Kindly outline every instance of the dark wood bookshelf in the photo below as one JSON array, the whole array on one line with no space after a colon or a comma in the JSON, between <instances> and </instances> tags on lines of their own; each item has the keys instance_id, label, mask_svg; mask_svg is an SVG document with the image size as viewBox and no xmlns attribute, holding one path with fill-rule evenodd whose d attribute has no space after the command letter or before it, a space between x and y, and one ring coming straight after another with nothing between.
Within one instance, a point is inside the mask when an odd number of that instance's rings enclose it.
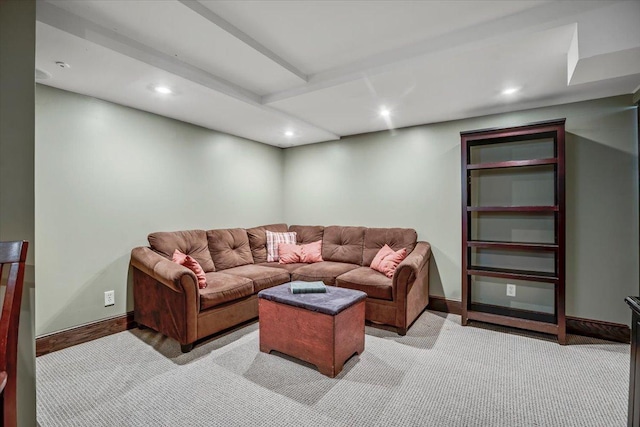
<instances>
[{"instance_id":1,"label":"dark wood bookshelf","mask_svg":"<svg viewBox=\"0 0 640 427\"><path fill-rule=\"evenodd\" d=\"M467 325L469 321L479 321L556 335L560 344L566 344L565 291L565 129L565 119L560 119L507 128L489 129L461 132L462 214L462 324ZM502 169L508 180L517 176L517 168L533 167L534 173L547 173L552 165L554 184L553 205L499 206L475 206L471 204L472 197L482 184L471 180L472 172L485 169ZM475 276L515 280L521 282L551 283L554 292L553 313L526 310L472 301L472 289ZM533 220L536 214L544 213L553 216L553 243L494 241L472 239L473 213L516 213L525 220L529 214ZM526 251L533 254L544 252L553 254L555 267L553 272L522 270L516 270L506 267L483 267L471 264L473 249L498 249L507 254L511 251ZM553 157L545 156L526 158L517 148L519 143L524 142L526 147L541 143L533 152L550 154L550 145L553 141ZM471 164L471 149L480 150L485 147L491 148L488 159L479 151L485 161ZM500 221L498 217L492 226L499 226ZM504 282L496 282L496 287L505 286ZM534 168L538 166L547 166L547 168ZM527 256L519 252L519 256Z\"/></svg>"}]
</instances>

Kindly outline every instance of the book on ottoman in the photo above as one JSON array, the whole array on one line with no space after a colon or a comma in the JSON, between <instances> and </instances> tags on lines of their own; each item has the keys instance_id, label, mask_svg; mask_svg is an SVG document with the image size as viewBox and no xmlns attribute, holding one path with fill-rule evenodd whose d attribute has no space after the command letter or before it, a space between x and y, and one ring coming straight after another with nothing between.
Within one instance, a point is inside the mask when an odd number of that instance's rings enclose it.
<instances>
[{"instance_id":1,"label":"book on ottoman","mask_svg":"<svg viewBox=\"0 0 640 427\"><path fill-rule=\"evenodd\" d=\"M295 294L306 293L327 293L326 286L323 282L311 282L295 281L290 283L290 287L291 293Z\"/></svg>"}]
</instances>

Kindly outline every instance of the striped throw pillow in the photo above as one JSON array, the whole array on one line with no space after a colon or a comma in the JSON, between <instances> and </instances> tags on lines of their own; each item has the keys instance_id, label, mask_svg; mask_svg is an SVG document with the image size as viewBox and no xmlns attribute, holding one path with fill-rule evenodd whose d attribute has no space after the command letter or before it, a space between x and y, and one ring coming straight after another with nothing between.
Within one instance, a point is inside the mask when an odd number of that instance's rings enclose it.
<instances>
[{"instance_id":1,"label":"striped throw pillow","mask_svg":"<svg viewBox=\"0 0 640 427\"><path fill-rule=\"evenodd\" d=\"M266 236L267 262L279 262L278 245L282 243L287 244L296 244L296 232L284 232L282 233L272 232L268 230L265 230Z\"/></svg>"}]
</instances>

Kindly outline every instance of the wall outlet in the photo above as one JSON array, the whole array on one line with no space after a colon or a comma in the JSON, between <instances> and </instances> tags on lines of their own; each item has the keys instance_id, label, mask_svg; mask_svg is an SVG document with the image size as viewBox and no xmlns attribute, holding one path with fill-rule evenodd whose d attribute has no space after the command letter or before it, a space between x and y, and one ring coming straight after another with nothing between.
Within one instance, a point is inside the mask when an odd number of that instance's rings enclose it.
<instances>
[{"instance_id":1,"label":"wall outlet","mask_svg":"<svg viewBox=\"0 0 640 427\"><path fill-rule=\"evenodd\" d=\"M515 297L516 295L516 285L514 284L507 284L506 291L506 295L511 297Z\"/></svg>"},{"instance_id":2,"label":"wall outlet","mask_svg":"<svg viewBox=\"0 0 640 427\"><path fill-rule=\"evenodd\" d=\"M115 297L114 290L112 290L104 292L104 305L105 307L114 305L115 303Z\"/></svg>"}]
</instances>

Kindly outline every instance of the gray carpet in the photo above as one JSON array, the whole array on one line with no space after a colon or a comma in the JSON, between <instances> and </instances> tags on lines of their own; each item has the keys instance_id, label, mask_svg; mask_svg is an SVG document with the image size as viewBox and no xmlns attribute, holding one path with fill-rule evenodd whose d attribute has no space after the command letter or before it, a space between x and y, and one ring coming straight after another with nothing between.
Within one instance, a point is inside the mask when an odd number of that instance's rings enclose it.
<instances>
[{"instance_id":1,"label":"gray carpet","mask_svg":"<svg viewBox=\"0 0 640 427\"><path fill-rule=\"evenodd\" d=\"M560 346L551 339L527 333L514 333L498 327L461 327L459 316L426 311L403 338L384 329L366 327L365 353L351 359L337 378L331 379L322 375L312 366L280 354L259 353L258 323L254 323L198 346L190 354L182 354L177 343L149 330L131 330L37 358L37 418L40 426L535 426L626 426L629 365L629 346L570 335L568 346Z\"/></svg>"}]
</instances>

